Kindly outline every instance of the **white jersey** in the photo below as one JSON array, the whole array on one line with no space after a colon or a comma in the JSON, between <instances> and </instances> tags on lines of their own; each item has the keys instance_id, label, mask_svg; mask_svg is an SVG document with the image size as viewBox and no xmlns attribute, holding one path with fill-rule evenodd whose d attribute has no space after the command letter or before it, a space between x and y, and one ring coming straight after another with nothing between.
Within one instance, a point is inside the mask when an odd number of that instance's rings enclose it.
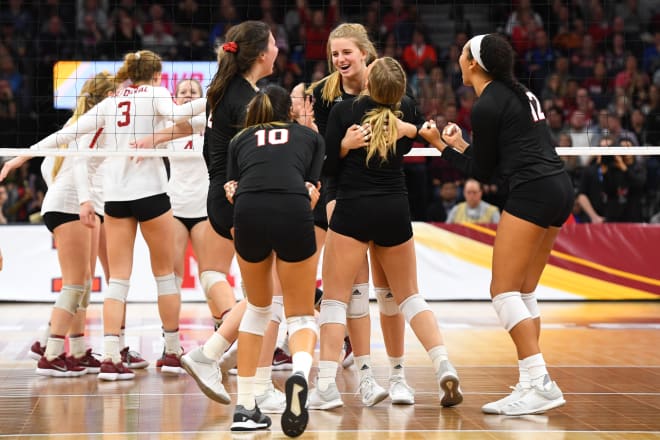
<instances>
[{"instance_id":1,"label":"white jersey","mask_svg":"<svg viewBox=\"0 0 660 440\"><path fill-rule=\"evenodd\" d=\"M87 133L94 133L100 128L104 128L104 147L116 151L133 151L137 157L140 153L129 148L130 142L164 128L169 120L176 122L191 118L205 110L206 100L202 98L183 105L175 105L168 89L148 85L132 86L119 90L115 96L107 98L84 114L74 123L47 137L30 148L37 149L56 148L58 144L67 143ZM103 190L105 201L127 201L139 199L167 192L167 179L163 159L158 157L145 158L139 163L127 157L109 157L105 160Z\"/></svg>"},{"instance_id":2,"label":"white jersey","mask_svg":"<svg viewBox=\"0 0 660 440\"><path fill-rule=\"evenodd\" d=\"M53 178L53 168L55 164L56 158L51 156L45 158L41 166L42 175L48 187L42 206L41 215L50 212L58 212L72 214L79 214L81 203L92 200L88 175L88 163L91 158L79 157L64 157L57 175ZM78 149L89 148L96 140L98 134L87 134L78 140L69 142L68 149Z\"/></svg>"},{"instance_id":3,"label":"white jersey","mask_svg":"<svg viewBox=\"0 0 660 440\"><path fill-rule=\"evenodd\" d=\"M204 121L201 128L195 123L199 116L205 121L205 115L199 115L190 122L193 127L193 135L187 137L174 140L168 143L167 148L176 151L187 151L191 152L191 157L170 157L170 178L167 191L170 198L174 216L182 218L201 218L207 216L206 206L209 183L208 173L205 162L201 154L203 147L204 136L203 131Z\"/></svg>"}]
</instances>

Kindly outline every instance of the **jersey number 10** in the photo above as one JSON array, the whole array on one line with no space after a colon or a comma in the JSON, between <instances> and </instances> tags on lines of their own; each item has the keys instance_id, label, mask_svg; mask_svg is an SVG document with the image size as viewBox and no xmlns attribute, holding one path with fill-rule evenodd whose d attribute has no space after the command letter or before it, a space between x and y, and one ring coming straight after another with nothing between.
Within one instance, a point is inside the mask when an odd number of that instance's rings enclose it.
<instances>
[{"instance_id":1,"label":"jersey number 10","mask_svg":"<svg viewBox=\"0 0 660 440\"><path fill-rule=\"evenodd\" d=\"M257 139L257 146L262 147L266 145L275 145L287 143L289 139L289 133L288 129L261 129L255 132L255 135Z\"/></svg>"}]
</instances>

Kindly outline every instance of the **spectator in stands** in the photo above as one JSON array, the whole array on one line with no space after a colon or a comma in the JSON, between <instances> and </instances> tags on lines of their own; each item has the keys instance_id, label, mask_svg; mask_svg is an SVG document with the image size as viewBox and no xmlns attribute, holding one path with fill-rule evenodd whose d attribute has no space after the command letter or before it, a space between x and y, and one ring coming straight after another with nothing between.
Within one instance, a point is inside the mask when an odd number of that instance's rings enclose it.
<instances>
[{"instance_id":1,"label":"spectator in stands","mask_svg":"<svg viewBox=\"0 0 660 440\"><path fill-rule=\"evenodd\" d=\"M223 7L218 8L218 17L216 22L213 26L209 36L209 42L211 47L214 48L218 47L224 41L224 37L227 31L230 27L239 23L240 21L237 11L231 0L227 0L223 2Z\"/></svg>"},{"instance_id":2,"label":"spectator in stands","mask_svg":"<svg viewBox=\"0 0 660 440\"><path fill-rule=\"evenodd\" d=\"M582 40L586 32L583 19L577 17L571 22L570 20L562 21L558 29L557 34L553 37L552 42L553 47L567 55L580 48L582 44Z\"/></svg>"},{"instance_id":3,"label":"spectator in stands","mask_svg":"<svg viewBox=\"0 0 660 440\"><path fill-rule=\"evenodd\" d=\"M644 50L642 57L642 64L643 70L650 74L652 74L657 71L660 67L660 29L655 29L654 35L652 43L647 46Z\"/></svg>"},{"instance_id":4,"label":"spectator in stands","mask_svg":"<svg viewBox=\"0 0 660 440\"><path fill-rule=\"evenodd\" d=\"M120 60L125 53L137 51L142 48L142 31L137 21L124 9L119 9L116 20L113 32L109 38L110 42L110 56Z\"/></svg>"},{"instance_id":5,"label":"spectator in stands","mask_svg":"<svg viewBox=\"0 0 660 440\"><path fill-rule=\"evenodd\" d=\"M432 188L433 200L428 206L427 215L428 221L441 222L446 221L449 211L456 205L458 198L458 190L456 182L452 181L443 182L438 179L433 179L433 184Z\"/></svg>"},{"instance_id":6,"label":"spectator in stands","mask_svg":"<svg viewBox=\"0 0 660 440\"><path fill-rule=\"evenodd\" d=\"M15 121L17 116L17 107L13 92L10 85L9 81L0 78L0 123L3 127L2 130L9 129Z\"/></svg>"},{"instance_id":7,"label":"spectator in stands","mask_svg":"<svg viewBox=\"0 0 660 440\"><path fill-rule=\"evenodd\" d=\"M627 222L644 222L643 209L643 201L644 193L647 177L647 170L644 160L639 159L634 155L629 155L615 156L614 166L622 172L619 174L620 182L616 189L616 195L621 199L625 199L625 202L621 208L620 221ZM634 139L624 134L618 138L616 144L623 147L633 147L638 145Z\"/></svg>"},{"instance_id":8,"label":"spectator in stands","mask_svg":"<svg viewBox=\"0 0 660 440\"><path fill-rule=\"evenodd\" d=\"M604 108L611 99L613 82L607 75L606 67L604 61L598 61L594 64L592 75L585 79L581 84L588 92L596 108Z\"/></svg>"},{"instance_id":9,"label":"spectator in stands","mask_svg":"<svg viewBox=\"0 0 660 440\"><path fill-rule=\"evenodd\" d=\"M173 35L173 23L166 14L163 6L159 3L154 3L149 6L148 15L145 20L142 29L145 36L152 34L154 31L154 25L156 22L160 22L160 32L164 33L168 35Z\"/></svg>"},{"instance_id":10,"label":"spectator in stands","mask_svg":"<svg viewBox=\"0 0 660 440\"><path fill-rule=\"evenodd\" d=\"M630 125L630 130L635 136L640 143L634 145L648 145L647 140L646 129L645 116L641 109L636 108L631 112Z\"/></svg>"},{"instance_id":11,"label":"spectator in stands","mask_svg":"<svg viewBox=\"0 0 660 440\"><path fill-rule=\"evenodd\" d=\"M561 155L560 157L564 163L566 169L570 176L575 188L579 183L583 167L579 163L579 159L577 156L567 155ZM569 148L573 146L570 134L566 131L559 133L557 146L563 148Z\"/></svg>"},{"instance_id":12,"label":"spectator in stands","mask_svg":"<svg viewBox=\"0 0 660 440\"><path fill-rule=\"evenodd\" d=\"M5 213L6 203L8 199L8 193L6 185L2 182L0 185L0 226L8 223L7 217Z\"/></svg>"},{"instance_id":13,"label":"spectator in stands","mask_svg":"<svg viewBox=\"0 0 660 440\"><path fill-rule=\"evenodd\" d=\"M84 30L88 27L85 21L87 16L90 16L99 29L107 29L108 25L108 12L102 6L98 0L83 0L82 3L77 9L76 29L79 31Z\"/></svg>"},{"instance_id":14,"label":"spectator in stands","mask_svg":"<svg viewBox=\"0 0 660 440\"><path fill-rule=\"evenodd\" d=\"M645 11L641 8L638 0L625 0L617 2L614 6L615 20L620 19L624 26L624 32L634 38L638 38L646 28L650 11ZM644 4L643 0L640 2Z\"/></svg>"},{"instance_id":15,"label":"spectator in stands","mask_svg":"<svg viewBox=\"0 0 660 440\"><path fill-rule=\"evenodd\" d=\"M390 0L390 5L388 9L382 17L382 24L384 28L384 33L392 35L395 41L397 47L402 48L410 43L414 26L414 21L411 13L408 7L403 0Z\"/></svg>"},{"instance_id":16,"label":"spectator in stands","mask_svg":"<svg viewBox=\"0 0 660 440\"><path fill-rule=\"evenodd\" d=\"M88 14L83 17L82 27L79 29L75 52L77 58L86 60L99 59L107 59L106 51L108 50L106 37L102 27L99 27L93 15Z\"/></svg>"},{"instance_id":17,"label":"spectator in stands","mask_svg":"<svg viewBox=\"0 0 660 440\"><path fill-rule=\"evenodd\" d=\"M605 53L605 61L608 77L613 77L626 68L626 57L628 53L625 40L623 35L619 33L612 35L611 43Z\"/></svg>"},{"instance_id":18,"label":"spectator in stands","mask_svg":"<svg viewBox=\"0 0 660 440\"><path fill-rule=\"evenodd\" d=\"M614 111L610 111L608 114L607 123L609 134L613 139L617 139L624 138L631 140L635 146L640 145L639 141L636 136L633 132L622 127L622 122L621 118L618 113Z\"/></svg>"},{"instance_id":19,"label":"spectator in stands","mask_svg":"<svg viewBox=\"0 0 660 440\"><path fill-rule=\"evenodd\" d=\"M207 33L198 27L191 26L186 30L182 30L180 36L180 40L177 51L177 58L184 60L191 60L196 61L209 60L213 53L208 44Z\"/></svg>"},{"instance_id":20,"label":"spectator in stands","mask_svg":"<svg viewBox=\"0 0 660 440\"><path fill-rule=\"evenodd\" d=\"M608 120L609 118L609 110L602 108L604 109L599 110L596 121L590 128L590 146L596 147L600 145L600 139L605 136L609 134Z\"/></svg>"},{"instance_id":21,"label":"spectator in stands","mask_svg":"<svg viewBox=\"0 0 660 440\"><path fill-rule=\"evenodd\" d=\"M143 42L142 46L144 50L149 50L160 55L162 59L171 60L176 57L177 46L176 41L172 35L166 32L166 25L161 19L155 19L150 23L151 33L144 35L142 42Z\"/></svg>"},{"instance_id":22,"label":"spectator in stands","mask_svg":"<svg viewBox=\"0 0 660 440\"><path fill-rule=\"evenodd\" d=\"M494 224L499 222L500 218L500 213L497 207L482 200L483 192L481 183L474 179L470 178L466 180L463 190L464 201L456 205L449 211L446 222L449 223L485 223Z\"/></svg>"},{"instance_id":23,"label":"spectator in stands","mask_svg":"<svg viewBox=\"0 0 660 440\"><path fill-rule=\"evenodd\" d=\"M546 121L550 130L554 145L559 145L559 138L560 134L564 132L566 128L564 123L563 118L562 110L556 106L552 106L545 112L546 116Z\"/></svg>"},{"instance_id":24,"label":"spectator in stands","mask_svg":"<svg viewBox=\"0 0 660 440\"><path fill-rule=\"evenodd\" d=\"M305 52L305 60L306 64L305 73L309 75L314 65L318 61L326 61L327 57L326 45L330 32L335 26L338 20L338 0L330 0L327 10L317 9L312 11L308 5L307 0L297 0L297 4L301 25L304 32Z\"/></svg>"},{"instance_id":25,"label":"spectator in stands","mask_svg":"<svg viewBox=\"0 0 660 440\"><path fill-rule=\"evenodd\" d=\"M28 7L25 7L23 0L10 0L3 4L3 9L0 13L0 21L7 23L12 23L16 32L24 37L30 37L34 35L34 18Z\"/></svg>"},{"instance_id":26,"label":"spectator in stands","mask_svg":"<svg viewBox=\"0 0 660 440\"><path fill-rule=\"evenodd\" d=\"M415 71L420 67L424 67L428 71L428 67L436 64L438 59L436 51L432 44L427 44L427 40L422 29L418 26L413 33L411 44L404 47L402 56L404 67L405 65L408 75Z\"/></svg>"},{"instance_id":27,"label":"spectator in stands","mask_svg":"<svg viewBox=\"0 0 660 440\"><path fill-rule=\"evenodd\" d=\"M571 73L580 83L593 74L594 65L598 58L597 47L593 40L592 35L586 34L583 39L581 46L578 51L573 51L571 58Z\"/></svg>"},{"instance_id":28,"label":"spectator in stands","mask_svg":"<svg viewBox=\"0 0 660 440\"><path fill-rule=\"evenodd\" d=\"M591 2L590 11L591 9L591 19L589 20L588 33L593 39L593 43L596 47L609 36L612 32L610 21L606 15L602 5L599 1L595 2Z\"/></svg>"},{"instance_id":29,"label":"spectator in stands","mask_svg":"<svg viewBox=\"0 0 660 440\"><path fill-rule=\"evenodd\" d=\"M525 62L530 84L531 91L539 96L545 83L546 78L552 69L559 54L550 46L546 32L542 28L536 30L534 37L534 46L525 53Z\"/></svg>"},{"instance_id":30,"label":"spectator in stands","mask_svg":"<svg viewBox=\"0 0 660 440\"><path fill-rule=\"evenodd\" d=\"M518 57L524 58L525 53L533 47L536 30L541 29L541 27L535 20L528 10L523 9L517 12L517 21L513 26L510 39L511 39L511 44L515 51Z\"/></svg>"},{"instance_id":31,"label":"spectator in stands","mask_svg":"<svg viewBox=\"0 0 660 440\"><path fill-rule=\"evenodd\" d=\"M471 114L473 106L476 101L476 96L472 87L463 87L457 91L460 107L457 115L455 119L449 120L457 124L467 132L471 133L472 129L471 118Z\"/></svg>"},{"instance_id":32,"label":"spectator in stands","mask_svg":"<svg viewBox=\"0 0 660 440\"><path fill-rule=\"evenodd\" d=\"M530 0L519 0L515 9L510 13L505 26L505 34L513 37L514 29L518 26L526 27L526 22L529 20L533 21L534 27L543 28L543 21L540 15L532 9L531 2Z\"/></svg>"}]
</instances>

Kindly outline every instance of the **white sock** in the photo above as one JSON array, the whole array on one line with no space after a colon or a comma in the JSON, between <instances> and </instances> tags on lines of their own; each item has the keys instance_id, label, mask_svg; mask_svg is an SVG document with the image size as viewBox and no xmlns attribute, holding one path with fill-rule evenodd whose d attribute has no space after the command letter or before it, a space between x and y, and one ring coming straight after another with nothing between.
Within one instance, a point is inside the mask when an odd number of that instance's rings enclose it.
<instances>
[{"instance_id":1,"label":"white sock","mask_svg":"<svg viewBox=\"0 0 660 440\"><path fill-rule=\"evenodd\" d=\"M120 349L123 349L125 346L126 348L125 335L125 329L123 326L120 331L120 333L118 341Z\"/></svg>"},{"instance_id":2,"label":"white sock","mask_svg":"<svg viewBox=\"0 0 660 440\"><path fill-rule=\"evenodd\" d=\"M50 335L50 331L51 325L49 321L43 333L39 336L38 340L41 346L41 347L45 347L47 344L48 339Z\"/></svg>"},{"instance_id":3,"label":"white sock","mask_svg":"<svg viewBox=\"0 0 660 440\"><path fill-rule=\"evenodd\" d=\"M534 386L543 387L544 380L548 373L544 359L542 353L537 354L533 355L526 358L521 361L523 367L528 369L530 380L531 385Z\"/></svg>"},{"instance_id":4,"label":"white sock","mask_svg":"<svg viewBox=\"0 0 660 440\"><path fill-rule=\"evenodd\" d=\"M528 368L524 366L524 364L522 360L518 360L519 372L519 381L520 385L524 388L529 388L530 386L530 377Z\"/></svg>"},{"instance_id":5,"label":"white sock","mask_svg":"<svg viewBox=\"0 0 660 440\"><path fill-rule=\"evenodd\" d=\"M448 355L447 351L446 346L442 345L437 345L439 346L434 347L427 352L432 362L435 373L439 371L441 362L447 360L448 360Z\"/></svg>"},{"instance_id":6,"label":"white sock","mask_svg":"<svg viewBox=\"0 0 660 440\"><path fill-rule=\"evenodd\" d=\"M359 382L365 377L368 376L373 376L373 372L370 366L370 355L363 355L361 356L355 356L354 361L357 368Z\"/></svg>"},{"instance_id":7,"label":"white sock","mask_svg":"<svg viewBox=\"0 0 660 440\"><path fill-rule=\"evenodd\" d=\"M254 377L247 377L237 376L237 400L236 405L241 405L250 410L255 407L254 379Z\"/></svg>"},{"instance_id":8,"label":"white sock","mask_svg":"<svg viewBox=\"0 0 660 440\"><path fill-rule=\"evenodd\" d=\"M85 340L84 335L73 337L69 337L69 346L70 352L74 357L79 358L85 354L86 350L86 344Z\"/></svg>"},{"instance_id":9,"label":"white sock","mask_svg":"<svg viewBox=\"0 0 660 440\"><path fill-rule=\"evenodd\" d=\"M317 386L320 391L326 391L331 383L335 383L336 374L338 366L338 362L330 361L320 361L318 366L319 370L317 378Z\"/></svg>"},{"instance_id":10,"label":"white sock","mask_svg":"<svg viewBox=\"0 0 660 440\"><path fill-rule=\"evenodd\" d=\"M120 347L120 337L116 335L104 335L104 354L103 359L110 359L114 364L121 362Z\"/></svg>"},{"instance_id":11,"label":"white sock","mask_svg":"<svg viewBox=\"0 0 660 440\"><path fill-rule=\"evenodd\" d=\"M46 343L46 347L44 355L46 359L50 361L54 359L64 352L65 338L51 335L48 339Z\"/></svg>"},{"instance_id":12,"label":"white sock","mask_svg":"<svg viewBox=\"0 0 660 440\"><path fill-rule=\"evenodd\" d=\"M270 387L272 383L271 372L273 367L270 366L266 367L258 367L256 370L256 374L254 378L254 394L259 396L264 394Z\"/></svg>"},{"instance_id":13,"label":"white sock","mask_svg":"<svg viewBox=\"0 0 660 440\"><path fill-rule=\"evenodd\" d=\"M174 331L163 331L164 338L165 344L165 349L166 353L173 353L177 355L177 357L181 353L180 349L181 347L180 342L179 333L178 329Z\"/></svg>"},{"instance_id":14,"label":"white sock","mask_svg":"<svg viewBox=\"0 0 660 440\"><path fill-rule=\"evenodd\" d=\"M230 344L223 336L216 332L205 342L202 348L203 354L208 358L214 360L219 360L224 352L228 349Z\"/></svg>"},{"instance_id":15,"label":"white sock","mask_svg":"<svg viewBox=\"0 0 660 440\"><path fill-rule=\"evenodd\" d=\"M311 354L304 351L300 351L293 354L292 359L292 365L293 372L302 372L306 380L308 380L313 361L313 358Z\"/></svg>"},{"instance_id":16,"label":"white sock","mask_svg":"<svg viewBox=\"0 0 660 440\"><path fill-rule=\"evenodd\" d=\"M404 363L403 365L404 358L402 357L389 357L390 367L390 377L397 376L401 376L403 377L405 375L404 370Z\"/></svg>"}]
</instances>

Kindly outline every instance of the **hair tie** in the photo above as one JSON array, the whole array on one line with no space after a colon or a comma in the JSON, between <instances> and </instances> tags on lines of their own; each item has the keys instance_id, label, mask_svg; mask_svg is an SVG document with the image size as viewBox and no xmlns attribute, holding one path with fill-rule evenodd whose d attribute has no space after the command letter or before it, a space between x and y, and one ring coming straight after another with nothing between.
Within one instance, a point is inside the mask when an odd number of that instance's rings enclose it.
<instances>
[{"instance_id":1,"label":"hair tie","mask_svg":"<svg viewBox=\"0 0 660 440\"><path fill-rule=\"evenodd\" d=\"M91 94L87 92L82 93L80 96L83 97L87 98L91 97Z\"/></svg>"},{"instance_id":2,"label":"hair tie","mask_svg":"<svg viewBox=\"0 0 660 440\"><path fill-rule=\"evenodd\" d=\"M227 42L222 45L222 48L224 52L237 53L238 51L238 46L236 42L232 41L228 42Z\"/></svg>"},{"instance_id":3,"label":"hair tie","mask_svg":"<svg viewBox=\"0 0 660 440\"><path fill-rule=\"evenodd\" d=\"M485 66L482 60L480 53L481 47L481 43L483 39L487 34L483 34L474 37L469 41L470 45L470 50L473 57L484 71L488 72L488 70Z\"/></svg>"},{"instance_id":4,"label":"hair tie","mask_svg":"<svg viewBox=\"0 0 660 440\"><path fill-rule=\"evenodd\" d=\"M140 59L140 54L139 52L135 52L135 55L134 53L136 60L138 60Z\"/></svg>"}]
</instances>

